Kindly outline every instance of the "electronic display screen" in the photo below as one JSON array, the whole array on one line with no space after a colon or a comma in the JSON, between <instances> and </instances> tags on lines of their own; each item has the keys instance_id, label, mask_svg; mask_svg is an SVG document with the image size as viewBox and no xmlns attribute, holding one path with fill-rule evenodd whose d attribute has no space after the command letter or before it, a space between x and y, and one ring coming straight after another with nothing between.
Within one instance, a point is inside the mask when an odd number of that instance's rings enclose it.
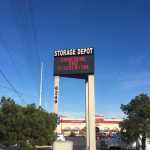
<instances>
[{"instance_id":1,"label":"electronic display screen","mask_svg":"<svg viewBox=\"0 0 150 150\"><path fill-rule=\"evenodd\" d=\"M90 74L94 74L94 49L92 48L85 48L81 49L67 49L55 50L54 53L54 75L57 76L76 77L83 78L81 77Z\"/></svg>"}]
</instances>

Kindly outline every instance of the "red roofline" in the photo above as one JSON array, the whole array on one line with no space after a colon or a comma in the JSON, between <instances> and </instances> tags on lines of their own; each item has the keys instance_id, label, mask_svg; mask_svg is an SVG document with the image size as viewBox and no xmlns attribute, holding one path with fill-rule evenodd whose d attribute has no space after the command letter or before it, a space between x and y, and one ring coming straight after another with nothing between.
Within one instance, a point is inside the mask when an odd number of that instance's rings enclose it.
<instances>
[{"instance_id":1,"label":"red roofline","mask_svg":"<svg viewBox=\"0 0 150 150\"><path fill-rule=\"evenodd\" d=\"M98 118L96 121L96 123L101 123L114 124L118 124L122 121L106 121L102 119L99 120ZM61 123L86 123L85 120L61 120Z\"/></svg>"}]
</instances>

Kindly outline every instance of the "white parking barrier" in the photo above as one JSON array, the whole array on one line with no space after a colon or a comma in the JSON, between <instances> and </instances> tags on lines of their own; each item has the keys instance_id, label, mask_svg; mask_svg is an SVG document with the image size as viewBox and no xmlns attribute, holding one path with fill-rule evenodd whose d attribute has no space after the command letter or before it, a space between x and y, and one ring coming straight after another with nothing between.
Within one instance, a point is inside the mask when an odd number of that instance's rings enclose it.
<instances>
[{"instance_id":1,"label":"white parking barrier","mask_svg":"<svg viewBox=\"0 0 150 150\"><path fill-rule=\"evenodd\" d=\"M52 146L48 146L47 145L43 146L35 146L36 149L45 149L46 148L52 150Z\"/></svg>"}]
</instances>

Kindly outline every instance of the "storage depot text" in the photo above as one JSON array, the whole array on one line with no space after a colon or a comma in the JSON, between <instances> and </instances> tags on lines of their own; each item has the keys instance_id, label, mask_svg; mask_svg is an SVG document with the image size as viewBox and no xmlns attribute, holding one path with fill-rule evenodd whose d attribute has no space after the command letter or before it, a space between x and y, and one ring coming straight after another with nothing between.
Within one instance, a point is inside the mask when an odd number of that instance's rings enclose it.
<instances>
[{"instance_id":1,"label":"storage depot text","mask_svg":"<svg viewBox=\"0 0 150 150\"><path fill-rule=\"evenodd\" d=\"M93 55L93 48L80 48L82 49L79 48L77 49L65 49L55 50L54 55L56 57L71 56L76 56L89 55Z\"/></svg>"}]
</instances>

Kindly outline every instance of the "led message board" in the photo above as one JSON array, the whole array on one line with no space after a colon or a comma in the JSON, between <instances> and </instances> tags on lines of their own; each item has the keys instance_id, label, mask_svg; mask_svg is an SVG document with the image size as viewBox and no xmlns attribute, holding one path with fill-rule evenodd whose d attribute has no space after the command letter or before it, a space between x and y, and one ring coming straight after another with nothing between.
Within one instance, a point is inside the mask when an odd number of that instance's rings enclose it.
<instances>
[{"instance_id":1,"label":"led message board","mask_svg":"<svg viewBox=\"0 0 150 150\"><path fill-rule=\"evenodd\" d=\"M54 75L57 76L68 77L83 78L87 77L88 74L94 74L94 49L92 48L83 48L79 49L79 48L77 49L65 49L55 50L54 53Z\"/></svg>"}]
</instances>

